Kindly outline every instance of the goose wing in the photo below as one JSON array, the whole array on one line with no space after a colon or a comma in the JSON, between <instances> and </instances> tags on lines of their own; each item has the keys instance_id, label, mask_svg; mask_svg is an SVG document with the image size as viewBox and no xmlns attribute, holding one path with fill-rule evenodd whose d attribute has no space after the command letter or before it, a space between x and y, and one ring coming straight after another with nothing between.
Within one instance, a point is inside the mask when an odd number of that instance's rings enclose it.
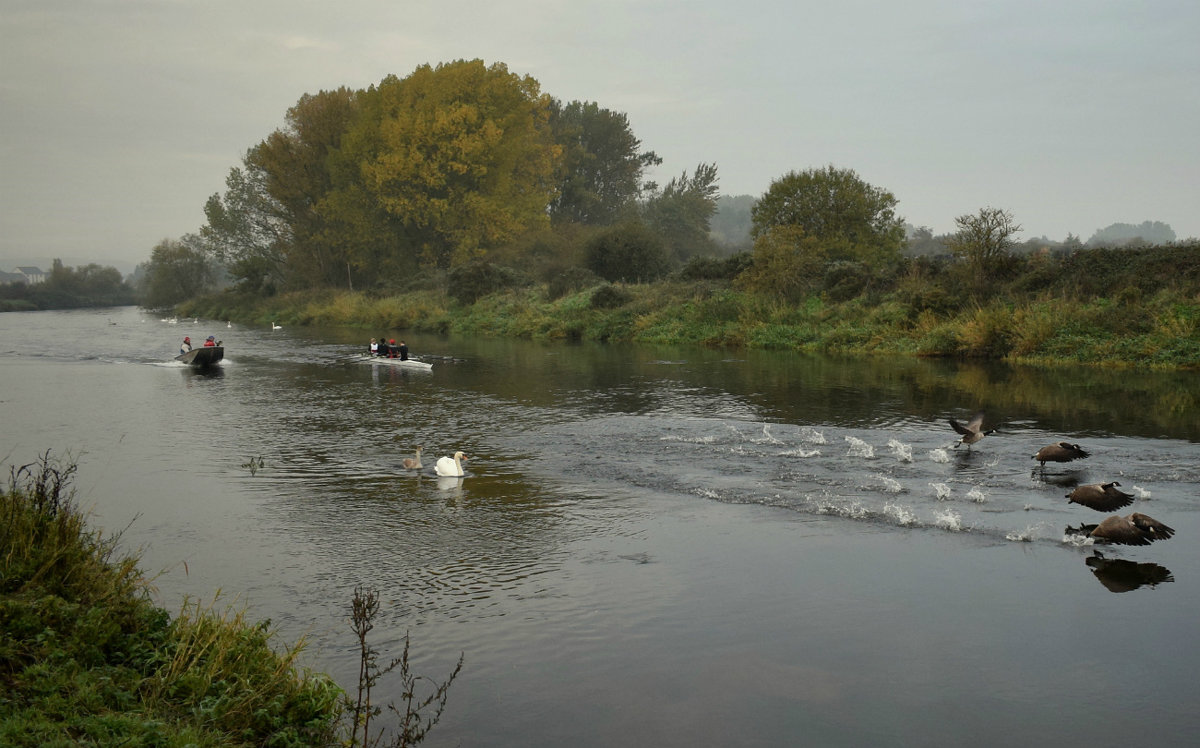
<instances>
[{"instance_id":1,"label":"goose wing","mask_svg":"<svg viewBox=\"0 0 1200 748\"><path fill-rule=\"evenodd\" d=\"M1113 515L1102 521L1091 533L1091 537L1100 538L1118 544L1143 546L1150 544L1152 540L1128 518Z\"/></svg>"},{"instance_id":2,"label":"goose wing","mask_svg":"<svg viewBox=\"0 0 1200 748\"><path fill-rule=\"evenodd\" d=\"M1145 534L1150 536L1150 540L1164 539L1171 538L1174 534L1174 529L1144 514L1135 512L1129 515L1128 518L1132 524Z\"/></svg>"}]
</instances>

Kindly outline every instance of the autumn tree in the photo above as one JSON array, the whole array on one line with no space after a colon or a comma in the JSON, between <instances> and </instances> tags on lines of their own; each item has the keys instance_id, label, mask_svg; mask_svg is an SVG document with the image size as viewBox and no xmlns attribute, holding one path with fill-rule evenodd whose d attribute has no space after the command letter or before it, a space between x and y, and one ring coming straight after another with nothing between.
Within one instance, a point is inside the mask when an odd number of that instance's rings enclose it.
<instances>
[{"instance_id":1,"label":"autumn tree","mask_svg":"<svg viewBox=\"0 0 1200 748\"><path fill-rule=\"evenodd\" d=\"M550 120L555 142L563 148L563 155L558 189L550 204L550 216L553 223L573 222L590 225L609 225L630 216L646 185L641 181L646 168L660 164L662 160L652 151L641 151L641 141L633 134L626 114L602 108L596 103L575 101L565 104L553 99Z\"/></svg>"},{"instance_id":2,"label":"autumn tree","mask_svg":"<svg viewBox=\"0 0 1200 748\"><path fill-rule=\"evenodd\" d=\"M390 77L363 94L363 110L334 162L345 180L323 205L325 218L332 219L339 208L368 207L362 227L376 226L381 217L392 222L408 248L416 250L423 264L448 267L485 255L488 250L548 222L547 207L554 195L561 147L554 143L549 123L551 102L532 77L512 75L503 64L474 60L419 67L405 79Z\"/></svg>"},{"instance_id":3,"label":"autumn tree","mask_svg":"<svg viewBox=\"0 0 1200 748\"><path fill-rule=\"evenodd\" d=\"M284 285L287 273L286 262L289 254L294 252L294 237L292 224L288 221L282 206L268 193L266 185L268 175L263 169L248 165L244 168L233 168L227 177L225 194L213 194L206 203L204 210L207 222L200 230L204 250L225 268L231 277L242 282L249 291L269 292Z\"/></svg>"},{"instance_id":4,"label":"autumn tree","mask_svg":"<svg viewBox=\"0 0 1200 748\"><path fill-rule=\"evenodd\" d=\"M977 288L983 288L989 279L992 272L1014 243L1011 237L1023 228L1015 222L1012 213L998 208L984 207L974 214L965 214L954 218L957 229L948 242L951 252L965 260L970 270Z\"/></svg>"},{"instance_id":5,"label":"autumn tree","mask_svg":"<svg viewBox=\"0 0 1200 748\"><path fill-rule=\"evenodd\" d=\"M716 210L719 190L716 164L698 164L690 177L686 172L670 180L665 187L647 200L644 210L646 223L662 235L669 254L677 261L682 262L692 257L716 254L716 245L709 235L710 221Z\"/></svg>"},{"instance_id":6,"label":"autumn tree","mask_svg":"<svg viewBox=\"0 0 1200 748\"><path fill-rule=\"evenodd\" d=\"M894 212L898 202L892 193L865 182L853 170L828 167L789 173L774 182L752 209L752 237L756 240L776 227L793 225L803 230L805 236L822 242L831 259L863 261L874 265L896 259L905 241L904 221Z\"/></svg>"}]
</instances>

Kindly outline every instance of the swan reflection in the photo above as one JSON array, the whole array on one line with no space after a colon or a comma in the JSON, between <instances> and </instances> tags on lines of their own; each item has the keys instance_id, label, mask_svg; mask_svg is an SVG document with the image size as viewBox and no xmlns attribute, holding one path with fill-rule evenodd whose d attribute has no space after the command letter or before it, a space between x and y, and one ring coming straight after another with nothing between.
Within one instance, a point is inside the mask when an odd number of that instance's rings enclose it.
<instances>
[{"instance_id":1,"label":"swan reflection","mask_svg":"<svg viewBox=\"0 0 1200 748\"><path fill-rule=\"evenodd\" d=\"M445 476L437 476L437 487L439 491L462 490L464 480L463 477Z\"/></svg>"},{"instance_id":2,"label":"swan reflection","mask_svg":"<svg viewBox=\"0 0 1200 748\"><path fill-rule=\"evenodd\" d=\"M1122 559L1108 559L1098 552L1084 561L1102 585L1111 592L1118 593L1130 591L1143 586L1155 587L1156 585L1175 581L1173 575L1167 568L1155 563L1146 562L1140 563Z\"/></svg>"}]
</instances>

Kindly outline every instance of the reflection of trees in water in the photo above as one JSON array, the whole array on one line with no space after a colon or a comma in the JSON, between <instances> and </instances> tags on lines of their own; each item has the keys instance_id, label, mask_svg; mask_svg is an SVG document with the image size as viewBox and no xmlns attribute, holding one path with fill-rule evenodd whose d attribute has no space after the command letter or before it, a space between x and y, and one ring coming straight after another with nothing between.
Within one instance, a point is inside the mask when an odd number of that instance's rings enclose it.
<instances>
[{"instance_id":1,"label":"reflection of trees in water","mask_svg":"<svg viewBox=\"0 0 1200 748\"><path fill-rule=\"evenodd\" d=\"M1145 562L1140 563L1122 559L1108 559L1098 551L1084 561L1101 584L1110 591L1116 593L1131 591L1142 586L1154 587L1161 584L1175 581L1173 575L1167 568L1155 563Z\"/></svg>"}]
</instances>

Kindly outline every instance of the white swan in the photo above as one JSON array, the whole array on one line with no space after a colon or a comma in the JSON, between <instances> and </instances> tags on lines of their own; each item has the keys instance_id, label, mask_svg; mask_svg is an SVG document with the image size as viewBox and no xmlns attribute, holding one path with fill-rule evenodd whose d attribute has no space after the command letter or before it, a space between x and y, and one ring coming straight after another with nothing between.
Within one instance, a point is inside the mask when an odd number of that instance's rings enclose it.
<instances>
[{"instance_id":1,"label":"white swan","mask_svg":"<svg viewBox=\"0 0 1200 748\"><path fill-rule=\"evenodd\" d=\"M273 320L271 324L273 330L276 330L283 329L282 326L276 325Z\"/></svg>"},{"instance_id":2,"label":"white swan","mask_svg":"<svg viewBox=\"0 0 1200 748\"><path fill-rule=\"evenodd\" d=\"M421 454L423 449L420 445L415 448L415 454L413 458L405 458L402 462L402 464L405 469L414 470L421 469L423 466L421 460Z\"/></svg>"},{"instance_id":3,"label":"white swan","mask_svg":"<svg viewBox=\"0 0 1200 748\"><path fill-rule=\"evenodd\" d=\"M464 472L460 463L467 458L459 451L455 453L453 458L443 456L438 459L435 466L435 471L438 476L453 477L459 477L464 476Z\"/></svg>"}]
</instances>

